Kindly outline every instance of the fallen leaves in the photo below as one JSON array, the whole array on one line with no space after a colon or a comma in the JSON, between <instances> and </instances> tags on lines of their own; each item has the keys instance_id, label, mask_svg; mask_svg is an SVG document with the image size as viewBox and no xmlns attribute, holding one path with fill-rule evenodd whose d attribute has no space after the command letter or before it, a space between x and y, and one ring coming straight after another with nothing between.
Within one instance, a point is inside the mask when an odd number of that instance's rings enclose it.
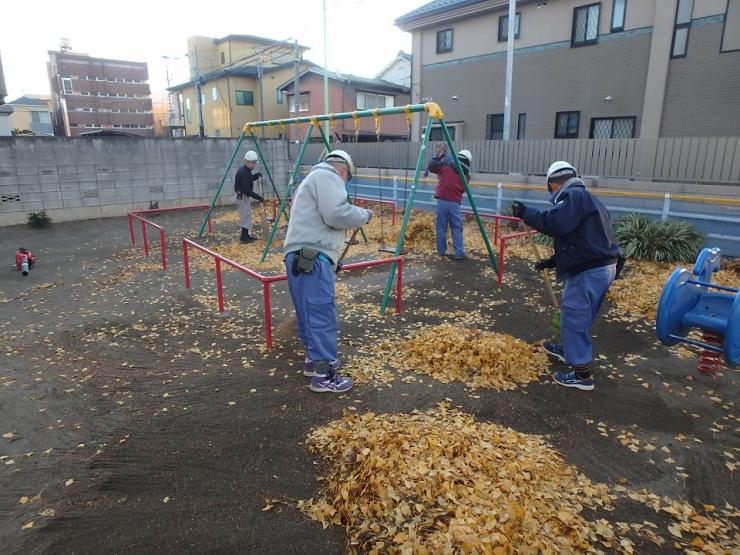
<instances>
[{"instance_id":1,"label":"fallen leaves","mask_svg":"<svg viewBox=\"0 0 740 555\"><path fill-rule=\"evenodd\" d=\"M519 384L535 382L548 366L546 354L537 348L507 334L483 331L451 324L442 325L423 327L410 338L399 345L397 352L405 361L410 369L430 375L442 383L460 381L472 388L492 388L500 391L514 389Z\"/></svg>"},{"instance_id":2,"label":"fallen leaves","mask_svg":"<svg viewBox=\"0 0 740 555\"><path fill-rule=\"evenodd\" d=\"M605 520L589 521L582 514L584 508L611 507L606 485L592 483L570 466L539 436L522 434L495 424L478 422L471 416L441 404L433 410L402 415L350 414L310 433L308 442L310 451L318 454L331 466L319 498L299 502L301 510L325 526L340 525L347 530L352 547L361 551L412 553L465 552L493 552L494 547L502 547L507 552L559 552L591 550L600 542L609 547L614 539L613 527Z\"/></svg>"}]
</instances>

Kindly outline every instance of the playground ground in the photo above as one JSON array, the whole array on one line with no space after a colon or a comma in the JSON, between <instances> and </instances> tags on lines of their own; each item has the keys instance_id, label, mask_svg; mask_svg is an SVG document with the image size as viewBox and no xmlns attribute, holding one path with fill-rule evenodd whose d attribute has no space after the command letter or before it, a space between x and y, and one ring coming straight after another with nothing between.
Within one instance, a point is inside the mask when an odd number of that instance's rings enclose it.
<instances>
[{"instance_id":1,"label":"playground ground","mask_svg":"<svg viewBox=\"0 0 740 555\"><path fill-rule=\"evenodd\" d=\"M177 237L193 237L200 215L185 213L159 216L170 237L168 271L162 272L154 252L149 260L129 244L125 218L57 224L46 230L3 228L0 245L6 263L0 267L0 553L180 552L343 553L348 545L343 527L324 528L297 510L297 501L317 496L323 465L304 445L308 432L350 412L401 413L434 408L444 399L482 422L493 422L526 434L538 434L592 482L689 503L702 514L716 514L732 524L724 531L737 542L740 489L735 471L740 454L737 371L725 369L715 378L696 373L696 359L657 344L649 322L629 316L609 302L594 329L598 354L595 392L585 393L558 387L544 374L538 382L509 391L471 389L458 382L444 384L424 374L409 375L381 368L383 362L365 354L367 347L385 339L404 338L415 326L448 322L506 333L531 343L548 337L550 314L539 278L525 259L509 258L504 285L499 289L480 249L463 264L422 252L408 253L403 314L377 316L386 269L342 274L339 286L340 350L360 383L348 394L338 397L311 393L301 372L302 355L288 339L266 353L263 343L261 286L234 271L224 274L227 315L217 315L212 265L203 258L193 264L193 289L185 290ZM678 538L671 515L655 511L637 497L617 499L613 511L596 515L621 528L637 553L672 552L677 548L692 550L693 534ZM238 232L226 214L203 244L232 253L242 248L252 261L262 243L244 247L232 243ZM26 279L10 265L17 246L28 246L39 257L37 266ZM274 285L275 325L288 317L289 299L284 283ZM660 544L629 526L651 522ZM355 250L357 260L375 257L373 246Z\"/></svg>"}]
</instances>

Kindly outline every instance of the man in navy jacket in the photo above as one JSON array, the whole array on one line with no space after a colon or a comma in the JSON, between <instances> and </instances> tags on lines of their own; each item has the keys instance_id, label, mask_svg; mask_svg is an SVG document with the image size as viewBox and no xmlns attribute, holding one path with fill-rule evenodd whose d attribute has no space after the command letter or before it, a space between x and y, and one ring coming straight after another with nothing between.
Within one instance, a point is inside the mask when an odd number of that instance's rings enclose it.
<instances>
[{"instance_id":1,"label":"man in navy jacket","mask_svg":"<svg viewBox=\"0 0 740 555\"><path fill-rule=\"evenodd\" d=\"M555 255L537 264L535 269L555 268L558 280L564 281L561 316L561 345L551 342L542 343L548 353L571 366L573 370L556 372L553 379L560 385L585 390L594 390L594 383L591 370L593 356L590 328L617 273L618 262L623 259L612 228L606 206L585 188L583 181L577 178L575 168L567 162L559 161L551 164L547 174L547 183L553 207L542 211L529 207L518 201L512 205L513 215L522 219L531 227L554 238Z\"/></svg>"}]
</instances>

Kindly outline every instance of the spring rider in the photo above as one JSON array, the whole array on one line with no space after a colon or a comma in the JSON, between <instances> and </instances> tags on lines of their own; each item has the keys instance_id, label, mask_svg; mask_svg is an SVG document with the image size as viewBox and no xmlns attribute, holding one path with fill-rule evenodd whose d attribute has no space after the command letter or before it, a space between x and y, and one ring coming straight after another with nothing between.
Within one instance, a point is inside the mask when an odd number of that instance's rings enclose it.
<instances>
[{"instance_id":1,"label":"spring rider","mask_svg":"<svg viewBox=\"0 0 740 555\"><path fill-rule=\"evenodd\" d=\"M740 296L737 288L711 283L712 274L720 269L720 248L706 248L701 251L691 272L683 268L677 268L670 276L663 289L658 306L656 318L656 330L659 341L670 346L680 343L685 343L702 349L699 359L698 370L703 373L713 374L720 370L722 354L729 365L740 365ZM692 339L687 336L694 329L700 330L703 335L703 340Z\"/></svg>"}]
</instances>

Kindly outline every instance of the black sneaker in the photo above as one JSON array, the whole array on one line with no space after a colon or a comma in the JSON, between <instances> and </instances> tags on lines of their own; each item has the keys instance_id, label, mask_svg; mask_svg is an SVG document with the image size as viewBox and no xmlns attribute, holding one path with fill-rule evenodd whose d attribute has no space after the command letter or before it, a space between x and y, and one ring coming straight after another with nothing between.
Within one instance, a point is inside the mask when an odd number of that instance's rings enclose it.
<instances>
[{"instance_id":1,"label":"black sneaker","mask_svg":"<svg viewBox=\"0 0 740 555\"><path fill-rule=\"evenodd\" d=\"M553 357L564 363L565 361L564 353L562 345L553 342L547 341L543 341L542 346L547 353Z\"/></svg>"}]
</instances>

